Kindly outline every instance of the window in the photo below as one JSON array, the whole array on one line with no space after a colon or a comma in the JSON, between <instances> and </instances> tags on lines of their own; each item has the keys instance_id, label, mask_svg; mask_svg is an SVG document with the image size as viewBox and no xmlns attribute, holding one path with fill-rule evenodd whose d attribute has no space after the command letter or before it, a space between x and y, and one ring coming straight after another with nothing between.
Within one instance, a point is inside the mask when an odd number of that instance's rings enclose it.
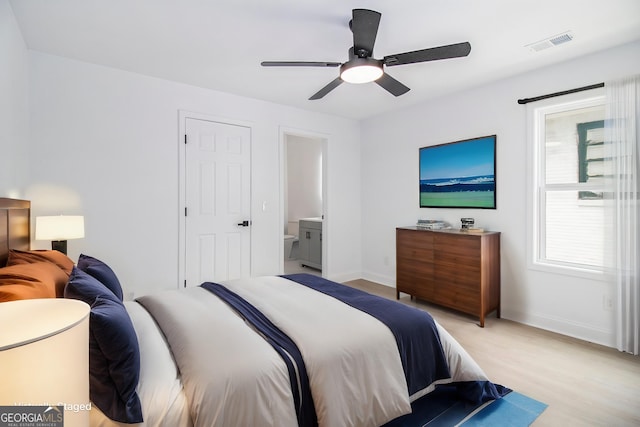
<instances>
[{"instance_id":1,"label":"window","mask_svg":"<svg viewBox=\"0 0 640 427\"><path fill-rule=\"evenodd\" d=\"M582 99L560 101L557 97L546 104L533 106L530 111L533 128L533 156L534 162L532 183L533 213L533 263L539 266L554 267L587 272L602 272L604 267L605 210L604 205L604 179L607 173L608 163L604 153L604 97L590 95L580 94Z\"/></svg>"}]
</instances>

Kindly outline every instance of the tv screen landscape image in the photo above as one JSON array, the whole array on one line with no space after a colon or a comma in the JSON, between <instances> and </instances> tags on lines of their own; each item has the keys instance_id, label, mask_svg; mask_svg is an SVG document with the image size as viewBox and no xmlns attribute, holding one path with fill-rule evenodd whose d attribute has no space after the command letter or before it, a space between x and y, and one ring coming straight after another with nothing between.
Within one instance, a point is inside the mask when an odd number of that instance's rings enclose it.
<instances>
[{"instance_id":1,"label":"tv screen landscape image","mask_svg":"<svg viewBox=\"0 0 640 427\"><path fill-rule=\"evenodd\" d=\"M419 168L420 208L467 208L496 209L496 183L495 179L496 161L496 135L492 135L431 146L419 148Z\"/></svg>"}]
</instances>

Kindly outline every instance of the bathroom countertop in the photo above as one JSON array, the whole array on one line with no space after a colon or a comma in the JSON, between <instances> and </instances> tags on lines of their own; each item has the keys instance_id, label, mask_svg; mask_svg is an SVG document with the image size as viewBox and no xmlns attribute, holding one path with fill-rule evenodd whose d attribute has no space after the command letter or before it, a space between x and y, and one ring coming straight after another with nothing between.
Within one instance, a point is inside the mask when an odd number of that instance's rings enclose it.
<instances>
[{"instance_id":1,"label":"bathroom countertop","mask_svg":"<svg viewBox=\"0 0 640 427\"><path fill-rule=\"evenodd\" d=\"M321 222L323 221L321 217L313 217L311 218L302 218L298 221L308 221Z\"/></svg>"}]
</instances>

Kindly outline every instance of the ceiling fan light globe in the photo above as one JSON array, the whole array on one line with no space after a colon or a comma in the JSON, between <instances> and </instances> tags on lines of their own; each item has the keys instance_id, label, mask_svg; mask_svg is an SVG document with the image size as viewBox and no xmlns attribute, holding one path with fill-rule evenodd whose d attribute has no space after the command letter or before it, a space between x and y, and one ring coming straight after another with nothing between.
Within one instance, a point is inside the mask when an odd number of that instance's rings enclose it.
<instances>
[{"instance_id":1,"label":"ceiling fan light globe","mask_svg":"<svg viewBox=\"0 0 640 427\"><path fill-rule=\"evenodd\" d=\"M342 65L340 75L341 79L349 83L354 83L358 84L372 82L380 78L383 74L382 65L380 61L369 58L357 58Z\"/></svg>"}]
</instances>

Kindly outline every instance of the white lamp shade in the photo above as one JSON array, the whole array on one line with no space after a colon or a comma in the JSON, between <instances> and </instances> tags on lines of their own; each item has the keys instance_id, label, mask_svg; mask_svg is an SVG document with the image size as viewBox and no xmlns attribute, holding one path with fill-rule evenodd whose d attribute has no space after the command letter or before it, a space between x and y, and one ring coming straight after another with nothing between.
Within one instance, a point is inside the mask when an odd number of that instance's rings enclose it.
<instances>
[{"instance_id":1,"label":"white lamp shade","mask_svg":"<svg viewBox=\"0 0 640 427\"><path fill-rule=\"evenodd\" d=\"M4 325L0 334L0 376L2 383L0 390L0 406L64 406L64 426L88 427L90 406L89 393L89 306L83 302L69 299L55 299L51 298L15 301L0 303L0 325Z\"/></svg>"},{"instance_id":2,"label":"white lamp shade","mask_svg":"<svg viewBox=\"0 0 640 427\"><path fill-rule=\"evenodd\" d=\"M84 216L75 216L59 215L57 216L40 216L36 217L36 223L35 240L45 240L56 241L83 238L84 236Z\"/></svg>"}]
</instances>

